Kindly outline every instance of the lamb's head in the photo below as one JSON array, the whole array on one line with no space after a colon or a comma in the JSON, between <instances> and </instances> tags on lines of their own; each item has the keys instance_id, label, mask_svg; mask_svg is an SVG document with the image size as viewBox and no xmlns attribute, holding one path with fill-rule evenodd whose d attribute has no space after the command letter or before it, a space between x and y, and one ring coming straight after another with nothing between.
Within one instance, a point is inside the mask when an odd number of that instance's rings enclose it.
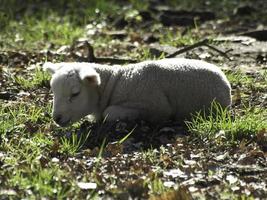
<instances>
[{"instance_id":1,"label":"lamb's head","mask_svg":"<svg viewBox=\"0 0 267 200\"><path fill-rule=\"evenodd\" d=\"M53 94L53 118L56 123L61 126L66 126L72 123L77 121L88 114L92 114L96 112L98 108L98 101L99 97L98 92L98 87L100 84L100 77L98 73L87 63L45 63L44 68L52 74L52 78L50 83Z\"/></svg>"}]
</instances>

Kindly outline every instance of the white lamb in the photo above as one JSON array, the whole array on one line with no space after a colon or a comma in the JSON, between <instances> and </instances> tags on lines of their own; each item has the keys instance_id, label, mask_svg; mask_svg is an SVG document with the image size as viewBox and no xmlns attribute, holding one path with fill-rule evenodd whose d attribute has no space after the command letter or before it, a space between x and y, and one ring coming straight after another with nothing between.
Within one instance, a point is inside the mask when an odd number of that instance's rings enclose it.
<instances>
[{"instance_id":1,"label":"white lamb","mask_svg":"<svg viewBox=\"0 0 267 200\"><path fill-rule=\"evenodd\" d=\"M177 58L154 61L147 61L139 63L122 66L117 65L113 66L104 65L89 63L45 63L43 67L52 73L51 87L54 95L53 108L53 118L58 125L65 126L77 121L83 117L90 114L98 120L105 118L109 121L113 121L121 119L129 119L127 120L141 119L156 123L163 122L170 119L182 121L197 111L210 108L211 103L214 99L223 107L228 107L231 103L231 87L226 77L218 67L203 61Z\"/></svg>"}]
</instances>

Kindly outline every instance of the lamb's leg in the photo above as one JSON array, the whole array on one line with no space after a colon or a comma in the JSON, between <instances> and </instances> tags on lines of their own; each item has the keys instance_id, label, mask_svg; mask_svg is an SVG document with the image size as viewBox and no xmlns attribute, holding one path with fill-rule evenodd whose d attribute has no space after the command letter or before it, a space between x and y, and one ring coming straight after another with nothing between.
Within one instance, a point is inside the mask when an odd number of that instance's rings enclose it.
<instances>
[{"instance_id":1,"label":"lamb's leg","mask_svg":"<svg viewBox=\"0 0 267 200\"><path fill-rule=\"evenodd\" d=\"M138 118L139 117L139 113L138 110L125 107L121 106L110 106L106 108L103 113L103 118L106 118L107 121L123 120L127 119L128 120L133 120Z\"/></svg>"}]
</instances>

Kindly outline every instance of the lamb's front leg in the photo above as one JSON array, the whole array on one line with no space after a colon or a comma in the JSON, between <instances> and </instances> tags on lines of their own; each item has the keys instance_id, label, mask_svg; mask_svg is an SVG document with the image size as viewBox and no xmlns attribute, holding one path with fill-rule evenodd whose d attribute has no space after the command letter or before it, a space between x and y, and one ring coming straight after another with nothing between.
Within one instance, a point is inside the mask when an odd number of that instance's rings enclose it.
<instances>
[{"instance_id":1,"label":"lamb's front leg","mask_svg":"<svg viewBox=\"0 0 267 200\"><path fill-rule=\"evenodd\" d=\"M106 108L103 113L103 117L106 118L107 121L126 120L134 120L138 118L139 117L139 113L138 110L121 106L110 106Z\"/></svg>"}]
</instances>

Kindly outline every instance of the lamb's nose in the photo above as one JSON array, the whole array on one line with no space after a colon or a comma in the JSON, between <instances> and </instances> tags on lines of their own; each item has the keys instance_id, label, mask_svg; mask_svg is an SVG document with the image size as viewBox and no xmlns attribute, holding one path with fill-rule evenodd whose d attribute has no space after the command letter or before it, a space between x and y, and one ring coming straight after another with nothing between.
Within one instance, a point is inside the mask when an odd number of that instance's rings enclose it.
<instances>
[{"instance_id":1,"label":"lamb's nose","mask_svg":"<svg viewBox=\"0 0 267 200\"><path fill-rule=\"evenodd\" d=\"M60 115L54 115L53 117L54 121L58 124L60 124L60 122L62 118L62 116Z\"/></svg>"}]
</instances>

